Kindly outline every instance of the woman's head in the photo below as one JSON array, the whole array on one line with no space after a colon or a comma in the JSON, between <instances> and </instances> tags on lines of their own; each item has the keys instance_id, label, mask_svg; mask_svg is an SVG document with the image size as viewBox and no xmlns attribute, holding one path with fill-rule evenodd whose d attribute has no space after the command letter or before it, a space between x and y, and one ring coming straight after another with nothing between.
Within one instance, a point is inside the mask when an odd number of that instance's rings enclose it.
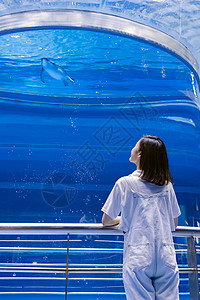
<instances>
[{"instance_id":1,"label":"woman's head","mask_svg":"<svg viewBox=\"0 0 200 300\"><path fill-rule=\"evenodd\" d=\"M144 171L141 174L141 178L150 182L154 183L158 185L163 185L168 183L170 181L174 182L171 176L169 169L167 153L165 145L163 141L159 138L155 136L147 135L141 138L136 144L136 145L131 152L131 156L129 160L137 165L137 169Z\"/></svg>"}]
</instances>

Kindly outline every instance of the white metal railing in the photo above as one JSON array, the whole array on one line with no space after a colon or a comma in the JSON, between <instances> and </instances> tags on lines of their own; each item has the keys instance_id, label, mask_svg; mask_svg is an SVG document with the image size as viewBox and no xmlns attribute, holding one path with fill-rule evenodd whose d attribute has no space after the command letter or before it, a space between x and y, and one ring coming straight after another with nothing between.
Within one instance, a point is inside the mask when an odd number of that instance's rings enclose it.
<instances>
[{"instance_id":1,"label":"white metal railing","mask_svg":"<svg viewBox=\"0 0 200 300\"><path fill-rule=\"evenodd\" d=\"M122 231L118 229L118 226L105 227L99 223L39 223L0 223L0 234L3 235L23 234L24 235L39 235L75 235L79 234L84 235L125 235ZM0 266L0 271L8 272L12 271L19 272L41 272L48 273L57 272L61 273L66 272L66 268L60 268L38 267L24 267L20 266L16 267ZM200 227L178 226L176 230L171 234L178 237L200 237ZM81 273L86 272L95 273L97 272L102 273L121 273L123 268L69 268L68 272L75 273ZM189 268L179 268L180 273L190 273L196 271L197 268L191 267Z\"/></svg>"},{"instance_id":2,"label":"white metal railing","mask_svg":"<svg viewBox=\"0 0 200 300\"><path fill-rule=\"evenodd\" d=\"M58 234L58 235L63 234L68 234L73 235L77 234L88 235L88 234L93 235L93 234L98 235L123 235L123 232L118 229L118 226L106 227L99 223L0 223L0 234L12 235L13 234L42 234L46 235L47 234L51 235ZM200 227L178 226L172 234L175 236L189 237L191 236L196 237L200 237Z\"/></svg>"},{"instance_id":3,"label":"white metal railing","mask_svg":"<svg viewBox=\"0 0 200 300\"><path fill-rule=\"evenodd\" d=\"M36 266L32 267L20 266L12 266L0 265L0 272L20 272L27 273L25 272L48 273L66 273L66 295L65 299L67 299L67 289L68 273L122 273L122 267L112 268L103 267L91 268L69 268L68 264L69 248L69 235L123 235L124 233L118 229L118 226L106 227L99 223L51 223L0 223L0 235L47 235L66 235L66 242L68 239L67 250L66 248L67 259L66 268L42 267ZM179 268L179 272L184 273L189 273L190 299L199 299L199 295L198 272L200 272L197 265L197 255L194 241L194 237L200 238L200 227L178 226L176 230L172 234L177 237L188 237L188 246L187 250L188 264L188 268Z\"/></svg>"}]
</instances>

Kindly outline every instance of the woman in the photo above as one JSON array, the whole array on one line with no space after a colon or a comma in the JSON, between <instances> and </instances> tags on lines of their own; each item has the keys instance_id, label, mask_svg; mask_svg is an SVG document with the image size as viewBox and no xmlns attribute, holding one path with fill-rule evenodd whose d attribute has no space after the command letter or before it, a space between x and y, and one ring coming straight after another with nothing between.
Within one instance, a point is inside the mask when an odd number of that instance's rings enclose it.
<instances>
[{"instance_id":1,"label":"woman","mask_svg":"<svg viewBox=\"0 0 200 300\"><path fill-rule=\"evenodd\" d=\"M102 222L104 226L111 226L119 224L119 228L125 233L124 242L123 271L123 279L127 300L153 299L160 300L175 300L179 299L179 293L178 289L179 281L178 267L176 261L175 251L173 243L172 232L178 224L178 217L181 213L179 208L174 190L172 185L173 181L169 170L167 153L165 145L161 139L154 136L148 135L141 138L136 144L131 153L130 161L136 164L138 169L128 176L120 178L115 184L107 200L102 209L103 213ZM118 215L121 211L121 216Z\"/></svg>"}]
</instances>

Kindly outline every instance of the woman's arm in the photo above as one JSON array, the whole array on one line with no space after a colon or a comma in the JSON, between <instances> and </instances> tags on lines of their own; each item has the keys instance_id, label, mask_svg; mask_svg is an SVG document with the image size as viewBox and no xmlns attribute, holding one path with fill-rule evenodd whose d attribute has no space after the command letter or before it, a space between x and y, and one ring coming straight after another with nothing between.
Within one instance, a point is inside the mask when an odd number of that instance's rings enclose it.
<instances>
[{"instance_id":1,"label":"woman's arm","mask_svg":"<svg viewBox=\"0 0 200 300\"><path fill-rule=\"evenodd\" d=\"M120 220L121 217L119 215L117 218L113 219L105 213L104 212L102 219L102 224L105 226L113 226L119 224Z\"/></svg>"},{"instance_id":2,"label":"woman's arm","mask_svg":"<svg viewBox=\"0 0 200 300\"><path fill-rule=\"evenodd\" d=\"M174 219L174 222L175 228L178 226L178 217Z\"/></svg>"}]
</instances>

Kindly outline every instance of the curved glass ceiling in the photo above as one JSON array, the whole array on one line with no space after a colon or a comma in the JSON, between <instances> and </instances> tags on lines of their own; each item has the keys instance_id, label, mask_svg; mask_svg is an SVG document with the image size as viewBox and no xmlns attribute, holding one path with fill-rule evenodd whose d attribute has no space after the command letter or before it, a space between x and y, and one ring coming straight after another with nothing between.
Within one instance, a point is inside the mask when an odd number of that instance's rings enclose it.
<instances>
[{"instance_id":1,"label":"curved glass ceiling","mask_svg":"<svg viewBox=\"0 0 200 300\"><path fill-rule=\"evenodd\" d=\"M144 0L146 1L130 0L111 1L103 0L80 0L76 1L66 0L58 0L60 1L52 0L47 1L45 0L11 0L4 0L0 2L0 16L18 12L30 11L37 10L37 11L44 10L66 9L77 10L82 10L109 13L109 14L119 16L142 23L162 31L172 36L180 41L190 49L198 61L200 57L200 44L199 40L200 20L200 1L184 0L177 1L173 0Z\"/></svg>"},{"instance_id":2,"label":"curved glass ceiling","mask_svg":"<svg viewBox=\"0 0 200 300\"><path fill-rule=\"evenodd\" d=\"M17 93L29 95L29 98L25 98L35 102L47 102L52 103L53 96L53 102L64 103L74 102L77 103L82 103L84 98L95 98L99 104L105 97L107 102L117 98L131 97L137 92L141 92L145 96L167 96L170 88L170 95L179 96L191 90L191 87L196 90L196 84L194 76L190 69L182 62L177 58L153 45L125 37L114 35L107 33L89 31L85 30L61 29L50 29L46 30L37 30L14 33L0 36L0 90L1 94L5 92L9 94L8 98L18 98L9 93ZM42 65L42 58L48 58L47 66Z\"/></svg>"},{"instance_id":3,"label":"curved glass ceiling","mask_svg":"<svg viewBox=\"0 0 200 300\"><path fill-rule=\"evenodd\" d=\"M30 30L22 26L19 19L25 14L10 15L12 28L8 27L9 22L3 25L7 33L0 36L0 92L1 114L0 122L1 144L0 197L4 203L0 214L2 220L33 221L47 222L54 221L80 222L86 220L93 222L100 221L99 212L115 180L134 170L128 159L130 151L143 134L157 135L165 141L168 150L170 167L181 204L186 212L185 221L194 216L194 208L199 198L199 119L199 92L196 77L192 70L194 65L190 63L187 49L175 40L155 30L145 31L154 34L142 42L143 32L141 25L133 29L141 29L130 37L120 35L129 32L116 31L113 22L113 16L107 15L104 28L98 26L98 21L103 14L94 14L98 18L92 24L94 13L90 14L90 27L83 22L82 17L87 15L76 11L76 27L72 27L70 18L66 20L66 12L61 23L57 14L46 14L44 19L40 18L38 10L36 19L32 18L33 23L25 21ZM78 192L69 200L62 196L65 192L65 184ZM128 23L121 18L116 18L123 25ZM66 203L56 202L61 197ZM182 50L181 55L172 49ZM172 45L166 46L170 38ZM83 216L85 211L89 212L87 217ZM19 25L16 29L16 18ZM9 29L15 31L8 34ZM189 64L184 63L181 58Z\"/></svg>"}]
</instances>

